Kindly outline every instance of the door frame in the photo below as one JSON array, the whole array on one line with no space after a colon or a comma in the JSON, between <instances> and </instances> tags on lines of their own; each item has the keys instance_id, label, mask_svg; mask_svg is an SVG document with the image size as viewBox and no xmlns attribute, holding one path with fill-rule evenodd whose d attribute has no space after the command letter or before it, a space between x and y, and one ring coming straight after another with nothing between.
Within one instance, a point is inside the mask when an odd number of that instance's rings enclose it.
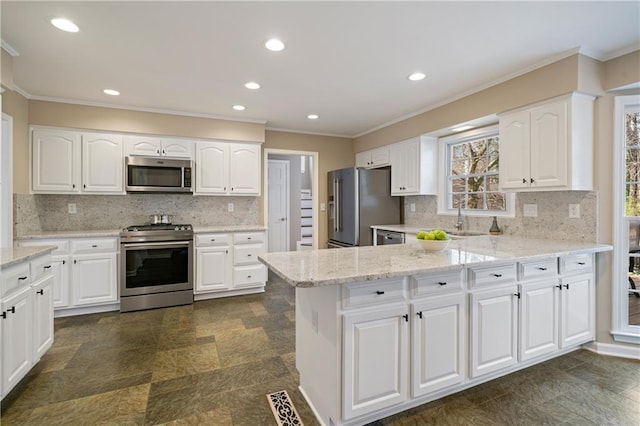
<instances>
[{"instance_id":1,"label":"door frame","mask_svg":"<svg viewBox=\"0 0 640 426\"><path fill-rule=\"evenodd\" d=\"M286 237L285 237L288 249L287 251L291 251L291 234L290 230L291 226L291 210L290 212L291 206L290 173L290 169L291 163L289 160L273 159L267 159L268 167L271 167L271 162L275 163L284 164L286 169L286 181L287 185L286 190L286 201L287 219L287 223L285 228L286 232L285 231ZM268 211L269 207L268 196L269 189L268 180L267 181L267 190L265 199L267 200L266 206L267 220L268 218ZM269 222L264 223L269 227ZM269 248L267 246L267 252L270 252ZM268 168L266 174L268 177ZM271 241L271 238L268 239ZM269 229L267 232L269 233Z\"/></svg>"},{"instance_id":2,"label":"door frame","mask_svg":"<svg viewBox=\"0 0 640 426\"><path fill-rule=\"evenodd\" d=\"M302 155L311 156L313 160L312 188L313 194L313 218L312 222L313 230L313 238L312 247L318 250L319 224L319 153L312 151L304 151L280 149L268 148L264 148L263 165L263 223L268 227L268 160L269 154L292 155Z\"/></svg>"},{"instance_id":3,"label":"door frame","mask_svg":"<svg viewBox=\"0 0 640 426\"><path fill-rule=\"evenodd\" d=\"M0 168L2 185L2 189L0 197L0 245L7 247L13 247L13 166L13 117L3 112L1 118L2 122L2 132L4 135L4 128L6 124L6 141L3 136L0 145L1 152L0 157L2 164ZM0 107L2 102L1 94L0 96Z\"/></svg>"}]
</instances>

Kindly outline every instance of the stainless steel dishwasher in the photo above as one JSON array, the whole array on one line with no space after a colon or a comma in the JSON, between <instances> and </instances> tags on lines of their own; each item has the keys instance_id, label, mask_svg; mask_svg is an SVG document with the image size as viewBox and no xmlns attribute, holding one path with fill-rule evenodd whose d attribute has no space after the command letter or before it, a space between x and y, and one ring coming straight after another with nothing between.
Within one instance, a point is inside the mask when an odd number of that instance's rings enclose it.
<instances>
[{"instance_id":1,"label":"stainless steel dishwasher","mask_svg":"<svg viewBox=\"0 0 640 426\"><path fill-rule=\"evenodd\" d=\"M402 244L406 243L405 242L405 233L401 232L381 230L377 230L377 240L376 245Z\"/></svg>"}]
</instances>

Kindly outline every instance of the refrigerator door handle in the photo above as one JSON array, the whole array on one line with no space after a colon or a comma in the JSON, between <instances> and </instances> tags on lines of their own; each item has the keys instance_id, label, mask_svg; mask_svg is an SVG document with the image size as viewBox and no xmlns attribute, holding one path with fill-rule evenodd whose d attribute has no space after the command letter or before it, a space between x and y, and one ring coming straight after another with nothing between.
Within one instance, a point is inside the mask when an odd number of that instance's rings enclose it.
<instances>
[{"instance_id":1,"label":"refrigerator door handle","mask_svg":"<svg viewBox=\"0 0 640 426\"><path fill-rule=\"evenodd\" d=\"M335 230L336 232L340 232L341 227L340 220L341 206L340 191L340 180L336 178L335 183L335 207L336 211L335 218Z\"/></svg>"}]
</instances>

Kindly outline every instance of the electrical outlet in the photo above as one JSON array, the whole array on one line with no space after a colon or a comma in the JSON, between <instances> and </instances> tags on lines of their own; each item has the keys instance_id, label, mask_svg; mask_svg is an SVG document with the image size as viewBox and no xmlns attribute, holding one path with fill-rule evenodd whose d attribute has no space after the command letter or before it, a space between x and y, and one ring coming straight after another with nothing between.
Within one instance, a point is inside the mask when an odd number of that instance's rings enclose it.
<instances>
[{"instance_id":1,"label":"electrical outlet","mask_svg":"<svg viewBox=\"0 0 640 426\"><path fill-rule=\"evenodd\" d=\"M320 211L326 211L326 204L324 203L320 203Z\"/></svg>"},{"instance_id":2,"label":"electrical outlet","mask_svg":"<svg viewBox=\"0 0 640 426\"><path fill-rule=\"evenodd\" d=\"M234 210L234 204L232 203L228 203L228 212L233 212Z\"/></svg>"},{"instance_id":3,"label":"electrical outlet","mask_svg":"<svg viewBox=\"0 0 640 426\"><path fill-rule=\"evenodd\" d=\"M580 204L569 204L569 218L580 218Z\"/></svg>"},{"instance_id":4,"label":"electrical outlet","mask_svg":"<svg viewBox=\"0 0 640 426\"><path fill-rule=\"evenodd\" d=\"M77 208L75 203L68 203L68 213L71 214L76 214L77 212Z\"/></svg>"},{"instance_id":5,"label":"electrical outlet","mask_svg":"<svg viewBox=\"0 0 640 426\"><path fill-rule=\"evenodd\" d=\"M524 204L523 207L523 216L526 217L537 217L538 215L537 208L537 204Z\"/></svg>"},{"instance_id":6,"label":"electrical outlet","mask_svg":"<svg viewBox=\"0 0 640 426\"><path fill-rule=\"evenodd\" d=\"M411 203L410 206L410 210L411 212L415 212L416 210L415 203Z\"/></svg>"}]
</instances>

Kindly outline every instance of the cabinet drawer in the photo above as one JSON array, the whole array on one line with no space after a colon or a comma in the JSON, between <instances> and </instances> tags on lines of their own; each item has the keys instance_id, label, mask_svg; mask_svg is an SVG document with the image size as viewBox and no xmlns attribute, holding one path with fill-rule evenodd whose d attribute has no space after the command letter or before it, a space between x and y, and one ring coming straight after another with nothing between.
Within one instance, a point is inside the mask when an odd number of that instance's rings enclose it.
<instances>
[{"instance_id":1,"label":"cabinet drawer","mask_svg":"<svg viewBox=\"0 0 640 426\"><path fill-rule=\"evenodd\" d=\"M410 288L412 298L420 297L424 295L430 295L455 291L459 291L463 289L463 270L458 270L458 271L439 274L433 274L410 277Z\"/></svg>"},{"instance_id":2,"label":"cabinet drawer","mask_svg":"<svg viewBox=\"0 0 640 426\"><path fill-rule=\"evenodd\" d=\"M519 268L520 280L525 280L535 278L552 277L558 275L558 258L551 258L527 262L519 262Z\"/></svg>"},{"instance_id":3,"label":"cabinet drawer","mask_svg":"<svg viewBox=\"0 0 640 426\"><path fill-rule=\"evenodd\" d=\"M34 283L44 277L52 274L52 270L51 255L45 255L34 259L30 263L30 270L31 282L35 282Z\"/></svg>"},{"instance_id":4,"label":"cabinet drawer","mask_svg":"<svg viewBox=\"0 0 640 426\"><path fill-rule=\"evenodd\" d=\"M232 239L230 234L200 234L195 236L196 247L221 246L230 245Z\"/></svg>"},{"instance_id":5,"label":"cabinet drawer","mask_svg":"<svg viewBox=\"0 0 640 426\"><path fill-rule=\"evenodd\" d=\"M478 267L470 267L468 270L469 285L473 288L473 287L517 282L516 263L498 266Z\"/></svg>"},{"instance_id":6,"label":"cabinet drawer","mask_svg":"<svg viewBox=\"0 0 640 426\"><path fill-rule=\"evenodd\" d=\"M257 265L234 267L234 287L250 287L255 286L264 285L265 279L265 266L261 264L257 264Z\"/></svg>"},{"instance_id":7,"label":"cabinet drawer","mask_svg":"<svg viewBox=\"0 0 640 426\"><path fill-rule=\"evenodd\" d=\"M380 280L372 282L352 283L343 285L343 289L342 300L344 309L355 308L370 305L376 305L404 301L405 299L405 289L404 280Z\"/></svg>"},{"instance_id":8,"label":"cabinet drawer","mask_svg":"<svg viewBox=\"0 0 640 426\"><path fill-rule=\"evenodd\" d=\"M1 295L4 296L21 286L29 285L31 281L30 278L30 267L29 262L24 262L2 270L0 277L1 283Z\"/></svg>"},{"instance_id":9,"label":"cabinet drawer","mask_svg":"<svg viewBox=\"0 0 640 426\"><path fill-rule=\"evenodd\" d=\"M247 232L245 233L234 233L234 244L253 243L260 242L264 242L265 238L265 232Z\"/></svg>"},{"instance_id":10,"label":"cabinet drawer","mask_svg":"<svg viewBox=\"0 0 640 426\"><path fill-rule=\"evenodd\" d=\"M113 238L107 238L103 239L77 239L71 240L71 249L72 253L76 254L85 253L99 253L116 252L118 248L117 239Z\"/></svg>"},{"instance_id":11,"label":"cabinet drawer","mask_svg":"<svg viewBox=\"0 0 640 426\"><path fill-rule=\"evenodd\" d=\"M561 274L568 274L591 272L593 269L593 254L581 254L577 255L565 256L561 258Z\"/></svg>"},{"instance_id":12,"label":"cabinet drawer","mask_svg":"<svg viewBox=\"0 0 640 426\"><path fill-rule=\"evenodd\" d=\"M234 265L247 265L254 264L258 262L258 255L259 255L264 253L264 244L246 244L244 245L234 246Z\"/></svg>"},{"instance_id":13,"label":"cabinet drawer","mask_svg":"<svg viewBox=\"0 0 640 426\"><path fill-rule=\"evenodd\" d=\"M57 246L57 248L50 253L53 255L65 255L69 254L69 240L43 240L38 239L34 240L17 241L17 245L20 247L48 246Z\"/></svg>"}]
</instances>

